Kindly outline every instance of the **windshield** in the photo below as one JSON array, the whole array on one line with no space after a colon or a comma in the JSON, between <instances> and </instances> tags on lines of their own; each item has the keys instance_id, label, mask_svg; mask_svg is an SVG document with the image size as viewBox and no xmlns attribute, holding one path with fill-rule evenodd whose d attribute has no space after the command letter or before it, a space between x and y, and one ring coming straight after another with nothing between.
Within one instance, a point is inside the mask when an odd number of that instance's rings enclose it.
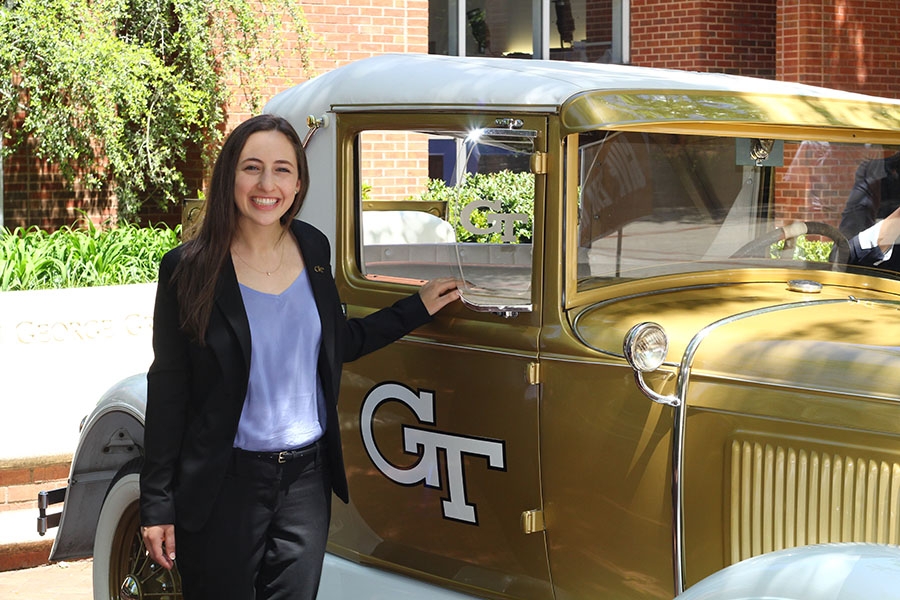
<instances>
[{"instance_id":1,"label":"windshield","mask_svg":"<svg viewBox=\"0 0 900 600\"><path fill-rule=\"evenodd\" d=\"M781 267L834 270L863 270L887 277L895 277L900 268L900 256L893 251L900 229L900 178L900 148L895 147L702 136L603 131L578 135L578 269L579 291L624 280L704 270L750 267Z\"/></svg>"}]
</instances>

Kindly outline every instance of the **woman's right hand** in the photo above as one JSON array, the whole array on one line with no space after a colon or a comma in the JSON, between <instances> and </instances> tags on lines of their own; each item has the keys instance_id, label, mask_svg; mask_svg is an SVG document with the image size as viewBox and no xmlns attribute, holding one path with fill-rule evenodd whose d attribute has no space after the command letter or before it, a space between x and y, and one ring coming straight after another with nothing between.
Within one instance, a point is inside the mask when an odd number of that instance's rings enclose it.
<instances>
[{"instance_id":1,"label":"woman's right hand","mask_svg":"<svg viewBox=\"0 0 900 600\"><path fill-rule=\"evenodd\" d=\"M420 288L419 293L428 313L432 316L445 306L460 298L458 287L460 280L450 277L432 279L427 282Z\"/></svg>"},{"instance_id":2,"label":"woman's right hand","mask_svg":"<svg viewBox=\"0 0 900 600\"><path fill-rule=\"evenodd\" d=\"M151 559L165 568L170 570L175 565L175 528L174 524L166 524L162 525L154 525L140 528L145 546Z\"/></svg>"}]
</instances>

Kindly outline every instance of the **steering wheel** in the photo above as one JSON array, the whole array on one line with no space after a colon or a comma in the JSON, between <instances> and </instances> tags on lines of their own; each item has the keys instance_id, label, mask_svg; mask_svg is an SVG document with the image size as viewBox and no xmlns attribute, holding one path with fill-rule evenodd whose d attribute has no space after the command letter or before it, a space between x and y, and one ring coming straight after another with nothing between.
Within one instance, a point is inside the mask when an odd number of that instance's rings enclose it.
<instances>
[{"instance_id":1,"label":"steering wheel","mask_svg":"<svg viewBox=\"0 0 900 600\"><path fill-rule=\"evenodd\" d=\"M800 222L792 223L782 228L777 228L750 241L732 254L730 258L766 257L770 246L775 243L807 234L824 236L834 241L834 246L830 257L833 271L841 271L845 270L850 251L848 239L835 227L821 222Z\"/></svg>"}]
</instances>

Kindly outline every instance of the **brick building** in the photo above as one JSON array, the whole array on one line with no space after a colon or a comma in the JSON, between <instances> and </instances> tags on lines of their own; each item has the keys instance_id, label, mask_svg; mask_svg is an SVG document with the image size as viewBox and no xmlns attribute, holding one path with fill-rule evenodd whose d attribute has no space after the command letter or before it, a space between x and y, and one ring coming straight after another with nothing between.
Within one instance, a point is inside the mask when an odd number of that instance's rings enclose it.
<instances>
[{"instance_id":1,"label":"brick building","mask_svg":"<svg viewBox=\"0 0 900 600\"><path fill-rule=\"evenodd\" d=\"M313 68L318 74L359 58L387 52L427 52L445 54L528 57L605 62L735 74L794 81L883 96L900 97L900 43L900 12L892 0L552 0L302 0L301 4L313 33L317 36L312 53ZM114 201L103 194L92 195L66 190L53 169L30 156L26 150L4 161L0 209L5 227L35 225L52 228L73 222L82 209L98 222L115 214ZM301 65L288 58L284 77L270 79L264 98L306 79ZM231 107L226 128L230 128L248 116L239 106ZM194 168L190 183L202 187L202 174ZM279 32L288 48L297 43L290 34Z\"/></svg>"}]
</instances>

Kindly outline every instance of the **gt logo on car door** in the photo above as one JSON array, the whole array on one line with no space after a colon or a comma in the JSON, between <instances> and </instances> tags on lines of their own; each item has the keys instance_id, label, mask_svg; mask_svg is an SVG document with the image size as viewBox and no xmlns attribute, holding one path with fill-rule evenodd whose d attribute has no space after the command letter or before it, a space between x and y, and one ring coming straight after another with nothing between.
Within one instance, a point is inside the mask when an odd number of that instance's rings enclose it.
<instances>
[{"instance_id":1,"label":"gt logo on car door","mask_svg":"<svg viewBox=\"0 0 900 600\"><path fill-rule=\"evenodd\" d=\"M390 479L400 484L409 486L424 483L425 487L441 489L438 449L443 449L447 464L449 498L442 500L444 518L477 524L475 505L467 503L463 462L463 454L486 457L489 469L505 470L505 443L501 441L465 436L404 425L402 434L404 452L420 456L420 460L410 468L400 468L391 463L380 453L374 440L373 429L374 416L380 405L389 401L397 401L411 409L420 424L435 425L433 392L424 390L415 391L399 383L385 382L374 387L367 394L362 405L361 418L361 431L366 452L378 470Z\"/></svg>"}]
</instances>

